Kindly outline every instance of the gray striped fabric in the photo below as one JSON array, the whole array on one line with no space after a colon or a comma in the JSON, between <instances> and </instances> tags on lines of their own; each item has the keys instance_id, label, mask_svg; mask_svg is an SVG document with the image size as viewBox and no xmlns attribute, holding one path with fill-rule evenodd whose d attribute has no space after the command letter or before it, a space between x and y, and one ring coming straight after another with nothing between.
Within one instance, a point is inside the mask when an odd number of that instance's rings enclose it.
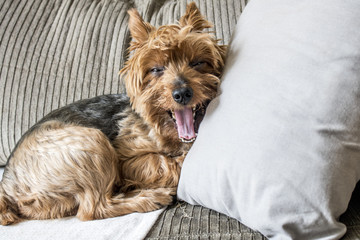
<instances>
[{"instance_id":1,"label":"gray striped fabric","mask_svg":"<svg viewBox=\"0 0 360 240\"><path fill-rule=\"evenodd\" d=\"M122 1L98 1L80 0L74 1L68 0L64 1L22 0L7 0L0 2L0 124L1 131L0 140L0 163L4 164L16 142L26 130L46 114L55 109L77 100L107 93L116 93L123 90L119 80L118 72L123 64L129 36L126 26L127 18L126 12L129 6Z\"/></svg>"},{"instance_id":2,"label":"gray striped fabric","mask_svg":"<svg viewBox=\"0 0 360 240\"><path fill-rule=\"evenodd\" d=\"M127 10L135 6L146 20L157 26L176 22L185 11L187 1L160 0L138 0L134 1L104 0L2 0L0 4L0 165L4 165L13 148L24 132L50 111L78 100L104 94L124 92L118 73L126 58L126 52L130 39L127 27ZM246 0L228 0L224 1L214 0L201 0L196 2L202 12L214 25L214 31L217 38L222 39L222 43L228 43L233 29L240 13L245 5Z\"/></svg>"},{"instance_id":3,"label":"gray striped fabric","mask_svg":"<svg viewBox=\"0 0 360 240\"><path fill-rule=\"evenodd\" d=\"M194 206L182 202L168 208L159 218L157 222L153 227L146 239L151 240L160 239L164 240L169 239L209 239L218 240L222 239L245 240L267 240L264 236L240 223L236 220L226 216L217 212L201 206Z\"/></svg>"}]
</instances>

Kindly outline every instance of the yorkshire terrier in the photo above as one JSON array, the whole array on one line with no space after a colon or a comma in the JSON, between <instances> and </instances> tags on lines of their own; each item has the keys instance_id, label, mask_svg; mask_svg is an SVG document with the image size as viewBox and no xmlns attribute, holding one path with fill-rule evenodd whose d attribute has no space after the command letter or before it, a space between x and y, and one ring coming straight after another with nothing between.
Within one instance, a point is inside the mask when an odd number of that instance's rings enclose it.
<instances>
[{"instance_id":1,"label":"yorkshire terrier","mask_svg":"<svg viewBox=\"0 0 360 240\"><path fill-rule=\"evenodd\" d=\"M189 3L185 15L181 17L178 24L161 26L157 29L143 20L135 9L129 10L129 27L132 40L129 50L132 54L120 72L123 76L127 94L107 95L79 101L52 112L31 128L21 139L9 157L0 187L0 224L6 225L29 219L52 219L75 215L82 220L102 219L137 212L146 212L155 210L172 203L176 193L181 168L184 158L196 137L199 125L204 115L207 104L216 96L224 63L226 47L218 44L218 40L203 30L212 26L202 15L194 3Z\"/></svg>"}]
</instances>

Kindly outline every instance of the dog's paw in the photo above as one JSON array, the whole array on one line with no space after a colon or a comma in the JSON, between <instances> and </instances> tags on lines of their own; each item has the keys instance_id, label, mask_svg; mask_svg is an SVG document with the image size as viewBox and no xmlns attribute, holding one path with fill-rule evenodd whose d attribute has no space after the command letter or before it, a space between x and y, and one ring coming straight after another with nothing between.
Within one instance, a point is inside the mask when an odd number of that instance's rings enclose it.
<instances>
[{"instance_id":1,"label":"dog's paw","mask_svg":"<svg viewBox=\"0 0 360 240\"><path fill-rule=\"evenodd\" d=\"M154 202L158 207L159 209L173 204L177 201L176 192L176 188L156 188L158 189L154 189L154 199L153 197Z\"/></svg>"}]
</instances>

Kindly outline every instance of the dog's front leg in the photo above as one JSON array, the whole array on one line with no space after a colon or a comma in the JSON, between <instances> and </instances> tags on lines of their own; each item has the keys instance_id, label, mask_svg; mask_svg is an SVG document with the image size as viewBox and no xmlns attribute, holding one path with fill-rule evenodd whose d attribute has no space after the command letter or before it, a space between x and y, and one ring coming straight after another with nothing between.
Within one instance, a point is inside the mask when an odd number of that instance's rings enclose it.
<instances>
[{"instance_id":1,"label":"dog's front leg","mask_svg":"<svg viewBox=\"0 0 360 240\"><path fill-rule=\"evenodd\" d=\"M176 188L177 186L180 174L181 166L184 156L172 157L164 154L158 153L146 153L140 155L129 158L120 162L120 176L122 181L121 186L122 192L127 192L134 189L145 189L168 188Z\"/></svg>"}]
</instances>

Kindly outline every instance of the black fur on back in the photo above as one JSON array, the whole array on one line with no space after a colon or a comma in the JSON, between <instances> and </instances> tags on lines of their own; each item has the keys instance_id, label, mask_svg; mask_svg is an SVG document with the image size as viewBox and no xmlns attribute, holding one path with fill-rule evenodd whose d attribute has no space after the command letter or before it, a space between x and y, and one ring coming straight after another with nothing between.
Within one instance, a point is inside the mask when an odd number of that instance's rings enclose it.
<instances>
[{"instance_id":1,"label":"black fur on back","mask_svg":"<svg viewBox=\"0 0 360 240\"><path fill-rule=\"evenodd\" d=\"M76 102L56 110L50 113L41 120L38 124L51 120L58 120L67 123L73 123L78 125L87 127L96 128L100 130L112 141L117 135L119 130L117 125L117 121L123 118L118 114L124 111L124 109L130 106L128 97L124 94L114 94L112 95L106 95L98 96L93 98L82 100Z\"/></svg>"},{"instance_id":2,"label":"black fur on back","mask_svg":"<svg viewBox=\"0 0 360 240\"><path fill-rule=\"evenodd\" d=\"M104 95L78 101L53 111L48 114L26 132L19 141L8 159L9 161L16 149L25 137L46 121L57 120L66 123L73 123L81 126L100 129L112 142L119 132L117 121L121 120L124 116L118 113L123 112L126 108L130 107L129 99L126 94L112 94L110 95Z\"/></svg>"}]
</instances>

